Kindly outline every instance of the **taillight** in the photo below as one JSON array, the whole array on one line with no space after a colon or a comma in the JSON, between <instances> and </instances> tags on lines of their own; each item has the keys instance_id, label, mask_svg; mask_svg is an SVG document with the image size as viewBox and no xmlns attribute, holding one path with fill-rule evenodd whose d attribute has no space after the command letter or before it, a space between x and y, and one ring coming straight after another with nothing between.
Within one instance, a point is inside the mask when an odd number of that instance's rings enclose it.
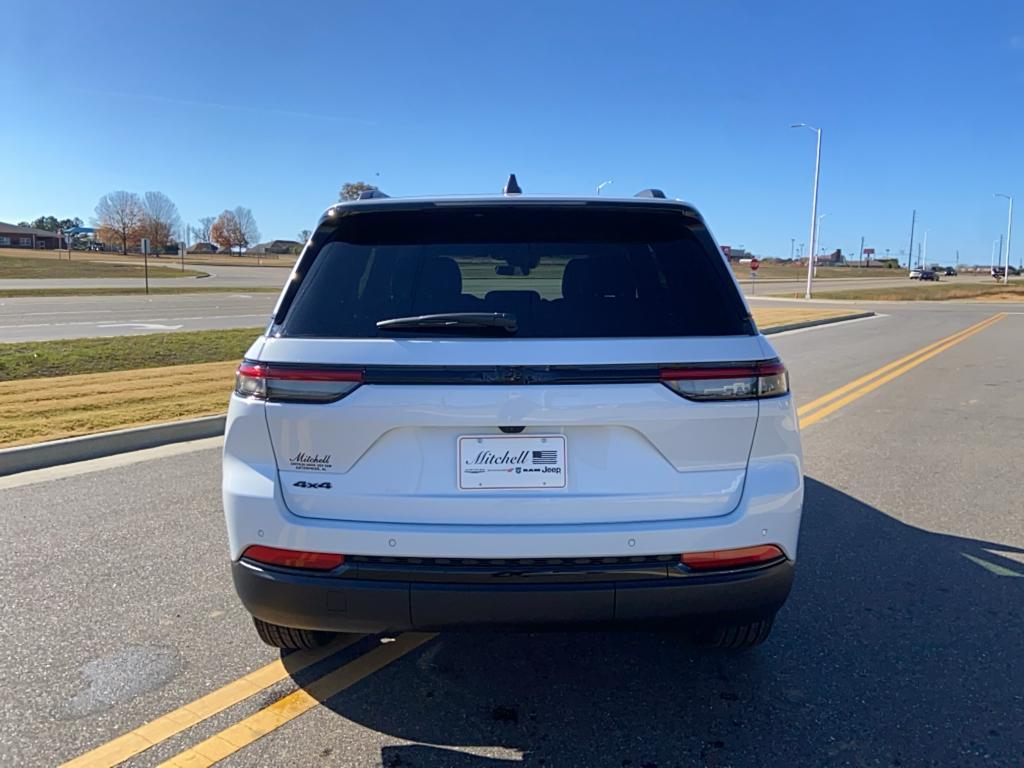
<instances>
[{"instance_id":1,"label":"taillight","mask_svg":"<svg viewBox=\"0 0 1024 768\"><path fill-rule=\"evenodd\" d=\"M333 570L344 563L344 555L339 554L301 551L258 545L249 546L243 553L241 557L263 564L275 566L310 570L325 571Z\"/></svg>"},{"instance_id":2,"label":"taillight","mask_svg":"<svg viewBox=\"0 0 1024 768\"><path fill-rule=\"evenodd\" d=\"M732 549L685 553L680 556L680 563L691 569L700 571L728 569L740 567L759 565L782 559L786 556L777 545L759 545L756 546Z\"/></svg>"},{"instance_id":3,"label":"taillight","mask_svg":"<svg viewBox=\"0 0 1024 768\"><path fill-rule=\"evenodd\" d=\"M235 393L241 396L275 401L321 403L336 401L357 388L363 380L363 374L360 370L325 368L297 367L243 361L239 366L236 373Z\"/></svg>"},{"instance_id":4,"label":"taillight","mask_svg":"<svg viewBox=\"0 0 1024 768\"><path fill-rule=\"evenodd\" d=\"M715 365L660 369L660 380L679 395L692 400L741 400L782 396L789 392L788 374L783 364L777 360L731 365Z\"/></svg>"}]
</instances>

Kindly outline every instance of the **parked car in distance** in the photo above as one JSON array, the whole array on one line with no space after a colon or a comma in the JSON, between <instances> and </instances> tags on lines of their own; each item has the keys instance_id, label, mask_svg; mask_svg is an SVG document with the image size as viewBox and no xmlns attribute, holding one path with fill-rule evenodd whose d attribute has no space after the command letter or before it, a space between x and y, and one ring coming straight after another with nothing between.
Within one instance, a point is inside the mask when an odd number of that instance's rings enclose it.
<instances>
[{"instance_id":1,"label":"parked car in distance","mask_svg":"<svg viewBox=\"0 0 1024 768\"><path fill-rule=\"evenodd\" d=\"M921 279L922 274L923 270L920 268L915 268L910 270L909 275L909 279Z\"/></svg>"},{"instance_id":2,"label":"parked car in distance","mask_svg":"<svg viewBox=\"0 0 1024 768\"><path fill-rule=\"evenodd\" d=\"M957 276L958 274L957 270L952 267L946 267L943 273L946 276Z\"/></svg>"},{"instance_id":3,"label":"parked car in distance","mask_svg":"<svg viewBox=\"0 0 1024 768\"><path fill-rule=\"evenodd\" d=\"M744 649L765 641L792 585L804 491L800 434L786 370L769 340L759 332L728 265L697 209L651 189L630 198L525 196L512 177L504 196L392 200L378 190L331 207L322 218L287 282L264 334L244 354L229 407L223 458L223 495L234 583L263 641L280 648L309 648L329 642L334 633L524 627L659 627L723 648Z\"/></svg>"},{"instance_id":4,"label":"parked car in distance","mask_svg":"<svg viewBox=\"0 0 1024 768\"><path fill-rule=\"evenodd\" d=\"M997 280L1001 280L1007 270L1002 266L996 266L991 268L991 276ZM1011 277L1020 275L1020 270L1014 266L1010 265L1008 269L1008 275Z\"/></svg>"},{"instance_id":5,"label":"parked car in distance","mask_svg":"<svg viewBox=\"0 0 1024 768\"><path fill-rule=\"evenodd\" d=\"M926 269L921 271L919 279L923 281L939 281L940 279L939 273L937 271L930 269Z\"/></svg>"}]
</instances>

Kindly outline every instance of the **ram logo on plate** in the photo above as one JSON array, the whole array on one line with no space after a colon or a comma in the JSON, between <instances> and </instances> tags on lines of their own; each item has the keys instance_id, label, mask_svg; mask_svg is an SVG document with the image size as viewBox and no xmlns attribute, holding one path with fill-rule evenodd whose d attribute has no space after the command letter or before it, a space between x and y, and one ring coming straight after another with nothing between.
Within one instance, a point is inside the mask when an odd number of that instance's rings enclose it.
<instances>
[{"instance_id":1,"label":"ram logo on plate","mask_svg":"<svg viewBox=\"0 0 1024 768\"><path fill-rule=\"evenodd\" d=\"M562 488L566 487L566 437L559 435L534 436L520 435L516 436L461 436L458 440L458 485L461 490Z\"/></svg>"}]
</instances>

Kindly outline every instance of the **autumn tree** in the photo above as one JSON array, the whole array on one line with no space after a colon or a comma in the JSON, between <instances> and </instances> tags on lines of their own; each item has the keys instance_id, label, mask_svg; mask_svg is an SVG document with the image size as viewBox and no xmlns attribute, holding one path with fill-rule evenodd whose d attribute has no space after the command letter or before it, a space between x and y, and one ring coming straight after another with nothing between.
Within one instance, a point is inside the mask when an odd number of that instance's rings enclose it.
<instances>
[{"instance_id":1,"label":"autumn tree","mask_svg":"<svg viewBox=\"0 0 1024 768\"><path fill-rule=\"evenodd\" d=\"M121 190L109 193L101 197L95 209L95 223L100 232L100 238L106 241L121 240L122 252L127 254L129 238L136 237L144 218L143 203L137 194Z\"/></svg>"},{"instance_id":2,"label":"autumn tree","mask_svg":"<svg viewBox=\"0 0 1024 768\"><path fill-rule=\"evenodd\" d=\"M339 199L343 201L358 200L361 192L368 191L375 191L379 188L375 186L361 181L355 182L347 182L343 184L339 193Z\"/></svg>"},{"instance_id":3,"label":"autumn tree","mask_svg":"<svg viewBox=\"0 0 1024 768\"><path fill-rule=\"evenodd\" d=\"M193 236L197 242L211 242L211 229L217 217L209 216L211 217L203 217L198 220L198 225L191 228Z\"/></svg>"},{"instance_id":4,"label":"autumn tree","mask_svg":"<svg viewBox=\"0 0 1024 768\"><path fill-rule=\"evenodd\" d=\"M172 239L181 222L177 207L163 192L146 192L142 199L143 217L140 229L140 236L146 237L150 240L151 248L157 253L161 252Z\"/></svg>"},{"instance_id":5,"label":"autumn tree","mask_svg":"<svg viewBox=\"0 0 1024 768\"><path fill-rule=\"evenodd\" d=\"M240 256L243 249L258 240L260 235L253 215L250 209L242 206L238 206L232 210L225 210L211 226L210 235L213 242L229 250L237 248Z\"/></svg>"}]
</instances>

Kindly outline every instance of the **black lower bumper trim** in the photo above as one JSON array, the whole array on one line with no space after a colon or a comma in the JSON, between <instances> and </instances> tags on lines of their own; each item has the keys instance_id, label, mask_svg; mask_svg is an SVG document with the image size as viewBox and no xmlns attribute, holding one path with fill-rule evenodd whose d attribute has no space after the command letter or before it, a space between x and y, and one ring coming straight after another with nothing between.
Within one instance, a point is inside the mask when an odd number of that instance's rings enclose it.
<instances>
[{"instance_id":1,"label":"black lower bumper trim","mask_svg":"<svg viewBox=\"0 0 1024 768\"><path fill-rule=\"evenodd\" d=\"M648 624L697 625L709 623L744 623L771 616L784 604L793 583L793 565L788 560L756 569L673 578L573 583L496 584L356 579L278 571L242 561L233 564L233 577L238 594L248 611L264 621L296 628L363 633L388 631L490 628L532 628L582 625L631 627Z\"/></svg>"}]
</instances>

